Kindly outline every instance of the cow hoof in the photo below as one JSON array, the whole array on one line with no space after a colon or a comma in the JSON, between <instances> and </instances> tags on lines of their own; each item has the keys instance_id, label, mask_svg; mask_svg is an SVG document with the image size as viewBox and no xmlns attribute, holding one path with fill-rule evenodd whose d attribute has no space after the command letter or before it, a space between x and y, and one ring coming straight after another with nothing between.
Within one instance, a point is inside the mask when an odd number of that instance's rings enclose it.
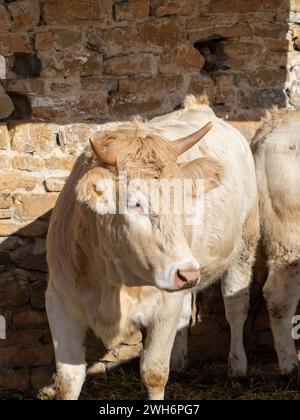
<instances>
[{"instance_id":1,"label":"cow hoof","mask_svg":"<svg viewBox=\"0 0 300 420\"><path fill-rule=\"evenodd\" d=\"M283 383L288 389L295 389L299 388L300 378L300 374L299 367L297 366L295 366L293 370L289 373L281 373L280 375L280 379Z\"/></svg>"},{"instance_id":2,"label":"cow hoof","mask_svg":"<svg viewBox=\"0 0 300 420\"><path fill-rule=\"evenodd\" d=\"M54 386L47 386L43 388L39 391L39 392L37 396L38 399L43 400L54 400L56 396L56 392L54 388Z\"/></svg>"}]
</instances>

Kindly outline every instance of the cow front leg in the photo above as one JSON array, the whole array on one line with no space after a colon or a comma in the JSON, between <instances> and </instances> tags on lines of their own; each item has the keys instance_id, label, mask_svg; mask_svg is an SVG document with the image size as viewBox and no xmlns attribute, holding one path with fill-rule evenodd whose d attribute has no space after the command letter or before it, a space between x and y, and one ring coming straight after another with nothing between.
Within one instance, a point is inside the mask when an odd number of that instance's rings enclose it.
<instances>
[{"instance_id":1,"label":"cow front leg","mask_svg":"<svg viewBox=\"0 0 300 420\"><path fill-rule=\"evenodd\" d=\"M300 274L293 267L280 270L271 269L266 283L264 287L264 296L266 300L268 308L273 336L278 359L279 367L282 374L286 376L291 376L295 371L298 372L298 359L294 341L292 335L292 319L296 312L298 302L300 293Z\"/></svg>"},{"instance_id":2,"label":"cow front leg","mask_svg":"<svg viewBox=\"0 0 300 420\"><path fill-rule=\"evenodd\" d=\"M243 338L244 326L248 313L249 305L249 288L251 280L251 268L247 265L244 267L238 264L231 266L222 282L222 291L225 307L226 317L230 326L231 334L230 350L228 362L229 366L229 377L233 379L239 379L245 377L247 374L247 358L244 346Z\"/></svg>"},{"instance_id":3,"label":"cow front leg","mask_svg":"<svg viewBox=\"0 0 300 420\"><path fill-rule=\"evenodd\" d=\"M183 301L182 309L180 318L175 339L171 355L171 360L170 365L171 371L180 372L187 368L188 364L188 343L189 327L191 318L192 310L192 294L186 291Z\"/></svg>"},{"instance_id":4,"label":"cow front leg","mask_svg":"<svg viewBox=\"0 0 300 420\"><path fill-rule=\"evenodd\" d=\"M143 351L141 355L140 368L142 380L147 390L149 400L160 400L164 399L164 394L165 388L169 375L171 353L175 337L182 308L182 296L168 296L162 308L157 308L155 317L151 322L147 329L147 334Z\"/></svg>"},{"instance_id":5,"label":"cow front leg","mask_svg":"<svg viewBox=\"0 0 300 420\"><path fill-rule=\"evenodd\" d=\"M46 308L54 346L57 371L51 397L63 400L73 400L78 399L85 377L86 366L85 363L85 353L83 344L86 333L86 327L77 319L72 318L65 306L61 298L54 289L48 288L46 295ZM45 390L49 394L49 388Z\"/></svg>"}]
</instances>

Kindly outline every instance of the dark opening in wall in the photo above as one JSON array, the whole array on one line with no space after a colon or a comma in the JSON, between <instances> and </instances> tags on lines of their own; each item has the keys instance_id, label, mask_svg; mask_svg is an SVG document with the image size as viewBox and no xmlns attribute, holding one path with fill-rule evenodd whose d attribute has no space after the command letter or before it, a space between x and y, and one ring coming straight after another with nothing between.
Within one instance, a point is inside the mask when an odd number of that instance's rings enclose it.
<instances>
[{"instance_id":1,"label":"dark opening in wall","mask_svg":"<svg viewBox=\"0 0 300 420\"><path fill-rule=\"evenodd\" d=\"M22 77L39 77L41 72L41 67L42 69L41 63L38 57L34 54L17 54L15 57L13 67L13 71L18 75Z\"/></svg>"},{"instance_id":2,"label":"dark opening in wall","mask_svg":"<svg viewBox=\"0 0 300 420\"><path fill-rule=\"evenodd\" d=\"M205 64L202 71L206 73L209 73L221 70L227 70L230 68L225 64L226 56L222 53L222 49L221 47L223 42L226 41L226 38L216 35L216 37L203 41L199 41L194 43L194 47L198 50L205 59Z\"/></svg>"},{"instance_id":3,"label":"dark opening in wall","mask_svg":"<svg viewBox=\"0 0 300 420\"><path fill-rule=\"evenodd\" d=\"M32 111L31 104L29 98L25 95L13 93L9 94L9 95L14 105L14 110L13 112L7 120L18 120L27 119L31 117Z\"/></svg>"}]
</instances>

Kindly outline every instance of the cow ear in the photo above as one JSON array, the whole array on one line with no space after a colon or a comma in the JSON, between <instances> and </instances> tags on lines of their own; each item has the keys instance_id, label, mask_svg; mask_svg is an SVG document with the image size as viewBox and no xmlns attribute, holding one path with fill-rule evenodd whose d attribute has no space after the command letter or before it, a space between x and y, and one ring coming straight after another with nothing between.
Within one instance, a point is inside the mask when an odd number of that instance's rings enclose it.
<instances>
[{"instance_id":1,"label":"cow ear","mask_svg":"<svg viewBox=\"0 0 300 420\"><path fill-rule=\"evenodd\" d=\"M206 192L212 189L217 187L221 184L221 180L224 172L223 166L216 160L212 158L206 157L202 157L194 160L186 164L181 164L179 165L183 173L185 179L191 179L193 182L193 195L199 195L202 191Z\"/></svg>"},{"instance_id":2,"label":"cow ear","mask_svg":"<svg viewBox=\"0 0 300 420\"><path fill-rule=\"evenodd\" d=\"M85 173L78 183L76 189L77 199L79 202L87 204L90 208L99 214L115 214L116 210L116 188L114 178L111 172L103 168L96 167Z\"/></svg>"}]
</instances>

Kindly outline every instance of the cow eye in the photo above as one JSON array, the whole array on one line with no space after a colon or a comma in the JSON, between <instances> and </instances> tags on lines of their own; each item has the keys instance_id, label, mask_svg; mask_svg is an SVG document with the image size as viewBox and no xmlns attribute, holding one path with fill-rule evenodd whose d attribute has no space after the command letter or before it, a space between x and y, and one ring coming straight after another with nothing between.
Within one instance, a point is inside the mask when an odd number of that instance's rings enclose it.
<instances>
[{"instance_id":1,"label":"cow eye","mask_svg":"<svg viewBox=\"0 0 300 420\"><path fill-rule=\"evenodd\" d=\"M142 208L141 204L138 200L134 201L135 200L130 200L128 203L128 207L132 209L136 209L140 211L142 210Z\"/></svg>"}]
</instances>

